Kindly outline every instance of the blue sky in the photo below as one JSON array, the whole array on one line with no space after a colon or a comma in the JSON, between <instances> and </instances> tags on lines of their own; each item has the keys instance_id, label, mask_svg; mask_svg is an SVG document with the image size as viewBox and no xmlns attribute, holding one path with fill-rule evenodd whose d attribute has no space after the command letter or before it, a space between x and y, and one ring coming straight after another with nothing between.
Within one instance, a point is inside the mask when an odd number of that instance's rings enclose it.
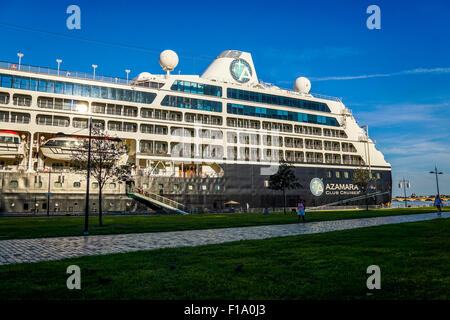
<instances>
[{"instance_id":1,"label":"blue sky","mask_svg":"<svg viewBox=\"0 0 450 320\"><path fill-rule=\"evenodd\" d=\"M440 192L450 194L450 70L450 2L446 1L246 1L63 1L23 1L0 2L0 60L16 62L18 50L24 53L23 63L56 67L56 58L63 59L61 68L91 73L91 64L98 64L97 74L126 77L124 69L131 69L131 77L143 71L161 73L157 58L163 49L173 49L179 54L180 62L177 69L183 74L200 74L215 56L227 48L251 52L260 79L289 89L297 76L305 76L311 79L312 92L341 97L354 114L359 123L369 125L370 134L393 167L394 196L401 193L396 184L402 176L411 180L413 193L435 194L435 179L429 172L436 162L445 175L440 176ZM66 26L66 7L76 3L81 9L81 30L68 30ZM381 30L368 30L366 8L373 3L381 8Z\"/></svg>"}]
</instances>

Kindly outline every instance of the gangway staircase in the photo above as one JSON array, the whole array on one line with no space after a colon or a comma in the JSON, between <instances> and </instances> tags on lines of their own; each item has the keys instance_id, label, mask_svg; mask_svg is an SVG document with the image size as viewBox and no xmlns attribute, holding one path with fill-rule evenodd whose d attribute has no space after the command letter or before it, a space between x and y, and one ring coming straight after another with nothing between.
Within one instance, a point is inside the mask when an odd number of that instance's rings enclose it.
<instances>
[{"instance_id":1,"label":"gangway staircase","mask_svg":"<svg viewBox=\"0 0 450 320\"><path fill-rule=\"evenodd\" d=\"M165 211L186 215L189 213L184 210L186 210L184 205L168 198L146 191L140 191L135 188L131 188L127 190L127 196L134 199L150 204L151 207L155 207L161 209Z\"/></svg>"},{"instance_id":2,"label":"gangway staircase","mask_svg":"<svg viewBox=\"0 0 450 320\"><path fill-rule=\"evenodd\" d=\"M386 192L376 192L370 193L355 197L338 201L336 202L330 203L323 205L315 207L314 209L320 209L321 207L325 207L339 205L343 205L346 203L361 200L368 199L375 196L379 196L387 194L389 194L389 191L384 191Z\"/></svg>"}]
</instances>

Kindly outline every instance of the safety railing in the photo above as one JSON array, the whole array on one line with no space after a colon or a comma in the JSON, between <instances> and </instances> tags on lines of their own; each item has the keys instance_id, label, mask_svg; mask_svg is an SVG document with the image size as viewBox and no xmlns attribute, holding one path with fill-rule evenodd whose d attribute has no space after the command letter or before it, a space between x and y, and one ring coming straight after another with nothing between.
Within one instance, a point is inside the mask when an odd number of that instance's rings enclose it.
<instances>
[{"instance_id":1,"label":"safety railing","mask_svg":"<svg viewBox=\"0 0 450 320\"><path fill-rule=\"evenodd\" d=\"M82 72L57 69L48 67L44 67L22 64L0 61L0 68L21 71L36 73L53 75L81 79L93 80L107 82L123 84L128 84L131 82L128 80L123 78L117 77L99 75Z\"/></svg>"},{"instance_id":2,"label":"safety railing","mask_svg":"<svg viewBox=\"0 0 450 320\"><path fill-rule=\"evenodd\" d=\"M185 207L184 205L168 198L161 196L151 192L142 190L137 188L132 188L132 192L157 201L177 209L183 210Z\"/></svg>"}]
</instances>

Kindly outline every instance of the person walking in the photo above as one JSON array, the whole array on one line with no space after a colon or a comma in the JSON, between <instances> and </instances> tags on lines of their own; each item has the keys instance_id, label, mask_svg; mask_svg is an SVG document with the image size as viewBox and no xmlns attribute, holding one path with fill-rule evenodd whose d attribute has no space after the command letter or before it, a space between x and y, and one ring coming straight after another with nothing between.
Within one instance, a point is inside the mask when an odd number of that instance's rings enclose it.
<instances>
[{"instance_id":1,"label":"person walking","mask_svg":"<svg viewBox=\"0 0 450 320\"><path fill-rule=\"evenodd\" d=\"M439 196L436 196L434 201L434 205L435 205L438 211L437 213L439 217L440 215L441 217L441 211L442 201Z\"/></svg>"},{"instance_id":2,"label":"person walking","mask_svg":"<svg viewBox=\"0 0 450 320\"><path fill-rule=\"evenodd\" d=\"M300 221L300 218L302 218L302 221L305 222L305 206L302 201L303 200L299 200L298 204L297 215L298 213L298 218L297 223L301 222Z\"/></svg>"},{"instance_id":3,"label":"person walking","mask_svg":"<svg viewBox=\"0 0 450 320\"><path fill-rule=\"evenodd\" d=\"M265 208L264 213L264 215L268 215L269 213L269 209L267 208Z\"/></svg>"}]
</instances>

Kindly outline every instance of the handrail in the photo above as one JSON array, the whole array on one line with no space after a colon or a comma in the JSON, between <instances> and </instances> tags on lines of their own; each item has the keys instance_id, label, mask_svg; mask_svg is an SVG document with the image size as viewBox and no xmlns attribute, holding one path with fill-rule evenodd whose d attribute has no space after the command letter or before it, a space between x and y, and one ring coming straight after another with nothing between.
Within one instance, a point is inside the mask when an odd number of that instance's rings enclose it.
<instances>
[{"instance_id":1,"label":"handrail","mask_svg":"<svg viewBox=\"0 0 450 320\"><path fill-rule=\"evenodd\" d=\"M46 74L72 78L81 79L100 81L113 83L120 84L130 85L131 80L124 79L124 78L108 76L98 75L96 74L94 79L94 75L89 73L74 71L64 70L60 70L48 67L44 67L22 64L20 64L20 70L18 64L4 61L0 61L0 68L12 70L17 71L24 71L28 72Z\"/></svg>"},{"instance_id":2,"label":"handrail","mask_svg":"<svg viewBox=\"0 0 450 320\"><path fill-rule=\"evenodd\" d=\"M141 191L136 188L133 188L132 191L133 192L160 202L166 204L167 204L178 209L182 209L186 206L173 200L156 194L148 191Z\"/></svg>"}]
</instances>

